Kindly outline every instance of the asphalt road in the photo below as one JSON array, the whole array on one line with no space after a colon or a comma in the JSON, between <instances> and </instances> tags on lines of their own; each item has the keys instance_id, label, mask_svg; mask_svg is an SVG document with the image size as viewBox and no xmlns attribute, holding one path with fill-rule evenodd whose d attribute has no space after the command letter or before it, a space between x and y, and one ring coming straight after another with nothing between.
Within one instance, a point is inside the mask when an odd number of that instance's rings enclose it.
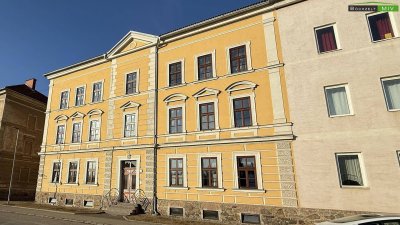
<instances>
[{"instance_id":1,"label":"asphalt road","mask_svg":"<svg viewBox=\"0 0 400 225\"><path fill-rule=\"evenodd\" d=\"M77 215L72 213L62 212L58 212L52 211L18 207L12 206L0 205L0 225L37 225L41 224L50 225L80 225L84 224L101 225L111 225L115 224L120 225L152 225L151 223L126 221L121 217L117 217L106 214L81 214Z\"/></svg>"}]
</instances>

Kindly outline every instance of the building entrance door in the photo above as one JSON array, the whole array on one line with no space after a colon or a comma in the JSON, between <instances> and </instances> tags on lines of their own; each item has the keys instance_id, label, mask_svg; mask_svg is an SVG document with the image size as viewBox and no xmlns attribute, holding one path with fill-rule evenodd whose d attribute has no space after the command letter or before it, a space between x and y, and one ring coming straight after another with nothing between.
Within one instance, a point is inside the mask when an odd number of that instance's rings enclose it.
<instances>
[{"instance_id":1,"label":"building entrance door","mask_svg":"<svg viewBox=\"0 0 400 225\"><path fill-rule=\"evenodd\" d=\"M122 164L122 170L121 172L123 176L122 177L121 194L122 194L121 199L124 202L131 202L134 200L134 196L137 186L136 187L137 170L136 166L137 164L136 160L131 160L127 161L123 161Z\"/></svg>"}]
</instances>

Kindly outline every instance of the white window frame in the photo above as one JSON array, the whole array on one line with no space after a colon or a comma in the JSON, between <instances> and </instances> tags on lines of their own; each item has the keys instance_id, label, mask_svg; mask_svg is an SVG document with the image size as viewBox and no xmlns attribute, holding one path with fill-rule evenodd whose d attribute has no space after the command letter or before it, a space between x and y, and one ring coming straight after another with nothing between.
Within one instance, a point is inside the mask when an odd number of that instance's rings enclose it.
<instances>
[{"instance_id":1,"label":"white window frame","mask_svg":"<svg viewBox=\"0 0 400 225\"><path fill-rule=\"evenodd\" d=\"M73 122L72 125L71 141L71 144L75 144L82 143L82 137L83 125L83 121L78 121L80 122ZM80 125L80 138L78 142L73 142L74 130L74 124L76 124L79 123Z\"/></svg>"},{"instance_id":2,"label":"white window frame","mask_svg":"<svg viewBox=\"0 0 400 225\"><path fill-rule=\"evenodd\" d=\"M244 45L245 45L246 51L247 68L247 72L248 71L253 70L252 64L251 49L251 42L249 41L245 41L247 42L242 42L237 44L226 47L226 52L227 68L228 74L238 74L246 72L246 71L236 72L238 73L232 73L231 69L230 54L230 49Z\"/></svg>"},{"instance_id":3,"label":"white window frame","mask_svg":"<svg viewBox=\"0 0 400 225\"><path fill-rule=\"evenodd\" d=\"M322 54L339 50L343 49L342 48L340 41L340 37L338 32L337 25L336 23L331 23L329 24L317 27L314 28L314 32L315 42L317 46L317 50L319 54ZM321 52L319 48L318 38L317 31L329 27L333 27L335 38L337 49L329 51Z\"/></svg>"},{"instance_id":4,"label":"white window frame","mask_svg":"<svg viewBox=\"0 0 400 225\"><path fill-rule=\"evenodd\" d=\"M208 158L212 157L217 158L217 165L218 183L218 189L222 189L223 187L223 183L222 162L222 158L221 153L207 153L203 154L200 154L199 153L197 162L198 164L198 187L204 189L216 189L212 187L203 187L202 182L202 166L201 161L202 163L202 158Z\"/></svg>"},{"instance_id":5,"label":"white window frame","mask_svg":"<svg viewBox=\"0 0 400 225\"><path fill-rule=\"evenodd\" d=\"M140 93L139 88L140 73L140 69L138 69L125 73L124 88L125 89L124 92L125 95L132 95ZM127 94L127 79L129 74L133 74L131 73L136 73L136 91L132 93Z\"/></svg>"},{"instance_id":6,"label":"white window frame","mask_svg":"<svg viewBox=\"0 0 400 225\"><path fill-rule=\"evenodd\" d=\"M62 174L63 170L62 172L63 164L62 159L58 159L60 160L53 160L52 162L52 166L50 178L50 183L53 184L61 184L62 182L61 183L62 179ZM53 182L53 177L54 167L54 163L60 163L60 172L59 181L57 182Z\"/></svg>"},{"instance_id":7,"label":"white window frame","mask_svg":"<svg viewBox=\"0 0 400 225\"><path fill-rule=\"evenodd\" d=\"M166 79L167 83L167 87L174 88L172 87L176 87L182 85L186 83L185 80L185 59L183 58L181 59L180 59L168 62L166 66L167 68L167 81ZM180 84L178 84L174 86L170 86L169 79L170 72L169 69L170 64L179 63L177 62L181 62L181 67L182 65L181 69L182 83Z\"/></svg>"},{"instance_id":8,"label":"white window frame","mask_svg":"<svg viewBox=\"0 0 400 225\"><path fill-rule=\"evenodd\" d=\"M93 118L89 119L89 123L88 138L87 140L90 142L100 142L101 140L101 128L102 124L101 117L97 117L99 118ZM99 140L90 140L91 130L91 122L94 121L97 120L99 123Z\"/></svg>"},{"instance_id":9,"label":"white window frame","mask_svg":"<svg viewBox=\"0 0 400 225\"><path fill-rule=\"evenodd\" d=\"M99 165L98 158L86 158L85 161L85 169L84 173L85 171L84 178L84 184L87 185L97 186L98 184L98 177ZM88 162L91 161L96 162L96 171L95 184L87 183L87 178Z\"/></svg>"},{"instance_id":10,"label":"white window frame","mask_svg":"<svg viewBox=\"0 0 400 225\"><path fill-rule=\"evenodd\" d=\"M333 85L325 86L324 89L325 100L327 108L328 114L328 116L332 118L337 117L350 116L354 115L354 113L351 95L350 91L349 86L348 84L340 84L338 85ZM340 88L344 86L346 94L349 110L349 114L335 115L330 115L330 110L328 102L327 91L327 90L331 89Z\"/></svg>"},{"instance_id":11,"label":"white window frame","mask_svg":"<svg viewBox=\"0 0 400 225\"><path fill-rule=\"evenodd\" d=\"M69 108L70 95L71 93L70 94L70 89L65 89L61 91L60 96L60 100L59 109L61 110L65 110ZM67 103L65 108L60 107L62 106L62 94L65 92L67 92Z\"/></svg>"},{"instance_id":12,"label":"white window frame","mask_svg":"<svg viewBox=\"0 0 400 225\"><path fill-rule=\"evenodd\" d=\"M62 145L66 143L66 132L67 126L66 122L58 123L57 121L56 126L56 130L55 134L56 132L55 143L57 145ZM57 143L58 141L58 127L60 126L64 126L63 142L61 143Z\"/></svg>"},{"instance_id":13,"label":"white window frame","mask_svg":"<svg viewBox=\"0 0 400 225\"><path fill-rule=\"evenodd\" d=\"M393 112L400 111L400 107L399 109L390 109L389 106L387 99L387 94L385 89L384 82L390 80L399 80L400 82L400 76L393 76L395 77L391 77L381 78L381 83L384 95L385 102L387 110L391 112Z\"/></svg>"},{"instance_id":14,"label":"white window frame","mask_svg":"<svg viewBox=\"0 0 400 225\"><path fill-rule=\"evenodd\" d=\"M77 107L84 106L86 101L86 93L87 95L86 90L86 85L81 85L83 86L79 86L75 88L75 100L74 98L75 102L75 107ZM80 88L83 88L84 92L83 97L83 101L82 105L77 105L77 96L78 92L76 91Z\"/></svg>"},{"instance_id":15,"label":"white window frame","mask_svg":"<svg viewBox=\"0 0 400 225\"><path fill-rule=\"evenodd\" d=\"M79 175L80 163L80 159L71 159L66 162L68 163L67 178L65 184L70 184L68 185L75 184L79 184ZM68 180L69 182L70 168L70 163L73 163L71 162L76 162L77 164L77 172L76 181L73 183L69 183Z\"/></svg>"},{"instance_id":16,"label":"white window frame","mask_svg":"<svg viewBox=\"0 0 400 225\"><path fill-rule=\"evenodd\" d=\"M186 154L170 154L172 155L167 155L167 172L166 170L167 177L167 181L166 186L170 189L186 189L188 188L188 184L187 167L187 158ZM183 187L175 186L170 186L170 159L176 159L178 158L182 158L183 164Z\"/></svg>"},{"instance_id":17,"label":"white window frame","mask_svg":"<svg viewBox=\"0 0 400 225\"><path fill-rule=\"evenodd\" d=\"M212 79L216 77L217 77L216 70L216 57L215 59L216 54L216 50L214 48L212 51L206 52L201 53L194 56L194 81L204 81ZM211 54L212 60L211 59L212 67L212 76L213 74L212 78L201 80L199 79L198 68L198 58L204 56L208 55Z\"/></svg>"},{"instance_id":18,"label":"white window frame","mask_svg":"<svg viewBox=\"0 0 400 225\"><path fill-rule=\"evenodd\" d=\"M388 39L376 40L377 41L373 40L373 38L370 23L369 21L369 17L381 14L386 13L386 12L374 12L372 13L366 14L366 17L369 34L370 34L371 42L376 43L374 42L379 42L393 39L399 37L398 29L397 28L396 19L392 12L387 12L388 13L392 27L394 35L394 37Z\"/></svg>"},{"instance_id":19,"label":"white window frame","mask_svg":"<svg viewBox=\"0 0 400 225\"><path fill-rule=\"evenodd\" d=\"M339 184L341 188L363 188L368 187L368 181L365 168L364 161L362 154L363 153L357 152L343 152L341 153L335 153L335 156L336 166L339 178ZM363 185L358 186L350 185L343 185L342 183L341 172L339 166L339 161L338 156L345 156L348 155L357 155L358 157L361 173L362 177Z\"/></svg>"},{"instance_id":20,"label":"white window frame","mask_svg":"<svg viewBox=\"0 0 400 225\"><path fill-rule=\"evenodd\" d=\"M136 107L136 110L132 111L124 112L123 115L123 121L122 134L122 138L126 139L133 138L138 136L138 110ZM134 136L125 137L126 119L126 115L131 115L134 114L135 116L135 125Z\"/></svg>"},{"instance_id":21,"label":"white window frame","mask_svg":"<svg viewBox=\"0 0 400 225\"><path fill-rule=\"evenodd\" d=\"M91 103L98 103L103 101L104 99L104 80L99 80L92 83L91 99L92 100ZM101 83L102 84L101 89L101 96L100 100L95 102L94 99L94 85L98 83Z\"/></svg>"},{"instance_id":22,"label":"white window frame","mask_svg":"<svg viewBox=\"0 0 400 225\"><path fill-rule=\"evenodd\" d=\"M218 98L216 98L214 99L208 100L196 101L196 113L197 117L196 119L197 127L197 131L205 131L203 132L218 130L220 129L219 124L219 112L218 108L219 102ZM214 105L214 116L215 122L214 126L215 128L211 130L201 130L200 117L200 105L207 103L213 103Z\"/></svg>"},{"instance_id":23,"label":"white window frame","mask_svg":"<svg viewBox=\"0 0 400 225\"><path fill-rule=\"evenodd\" d=\"M232 156L233 158L232 162L234 163L234 171L233 169L234 175L233 173L234 181L234 188L237 190L249 191L254 190L264 190L263 183L262 168L261 163L261 159L260 152L253 152L248 151L244 152L233 152ZM239 188L238 179L238 172L237 161L237 157L241 157L239 156L254 156L255 158L256 167L257 179L257 189L241 189Z\"/></svg>"},{"instance_id":24,"label":"white window frame","mask_svg":"<svg viewBox=\"0 0 400 225\"><path fill-rule=\"evenodd\" d=\"M233 105L234 100L239 98L250 97L250 101L252 118L252 126L256 126L258 125L257 121L256 104L255 99L255 95L254 90L252 93L236 95L229 96L230 112L231 124L231 128L236 128L240 129L243 128L247 128L245 127L235 127L234 108L234 103Z\"/></svg>"},{"instance_id":25,"label":"white window frame","mask_svg":"<svg viewBox=\"0 0 400 225\"><path fill-rule=\"evenodd\" d=\"M170 105L167 106L167 125L167 133L173 135L183 134L187 132L186 129L186 110L185 103L182 104ZM182 132L172 133L170 133L169 120L170 122L170 109L174 109L175 108L182 108Z\"/></svg>"}]
</instances>

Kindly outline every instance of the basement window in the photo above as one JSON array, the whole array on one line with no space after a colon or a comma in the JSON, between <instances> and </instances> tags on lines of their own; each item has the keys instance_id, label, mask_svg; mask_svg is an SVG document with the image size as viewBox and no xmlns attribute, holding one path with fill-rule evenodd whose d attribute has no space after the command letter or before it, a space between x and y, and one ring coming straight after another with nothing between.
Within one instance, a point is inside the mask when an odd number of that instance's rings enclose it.
<instances>
[{"instance_id":1,"label":"basement window","mask_svg":"<svg viewBox=\"0 0 400 225\"><path fill-rule=\"evenodd\" d=\"M219 220L219 212L217 211L207 210L203 210L203 219L215 220Z\"/></svg>"},{"instance_id":2,"label":"basement window","mask_svg":"<svg viewBox=\"0 0 400 225\"><path fill-rule=\"evenodd\" d=\"M74 201L73 199L66 199L65 201L65 205L68 206L72 206Z\"/></svg>"},{"instance_id":3,"label":"basement window","mask_svg":"<svg viewBox=\"0 0 400 225\"><path fill-rule=\"evenodd\" d=\"M170 208L170 215L173 216L183 216L183 208Z\"/></svg>"},{"instance_id":4,"label":"basement window","mask_svg":"<svg viewBox=\"0 0 400 225\"><path fill-rule=\"evenodd\" d=\"M49 197L48 202L50 204L55 205L57 203L57 199L53 197Z\"/></svg>"},{"instance_id":5,"label":"basement window","mask_svg":"<svg viewBox=\"0 0 400 225\"><path fill-rule=\"evenodd\" d=\"M92 201L86 201L85 199L84 203L84 207L94 207L94 202Z\"/></svg>"},{"instance_id":6,"label":"basement window","mask_svg":"<svg viewBox=\"0 0 400 225\"><path fill-rule=\"evenodd\" d=\"M241 214L241 222L244 223L254 224L258 224L262 223L260 221L260 215L258 214Z\"/></svg>"}]
</instances>

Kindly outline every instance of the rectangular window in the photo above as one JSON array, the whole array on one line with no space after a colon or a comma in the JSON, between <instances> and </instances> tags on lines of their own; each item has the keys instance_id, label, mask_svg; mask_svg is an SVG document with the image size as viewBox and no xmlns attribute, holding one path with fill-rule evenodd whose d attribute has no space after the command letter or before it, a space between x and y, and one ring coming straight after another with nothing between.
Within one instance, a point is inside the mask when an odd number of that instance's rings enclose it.
<instances>
[{"instance_id":1,"label":"rectangular window","mask_svg":"<svg viewBox=\"0 0 400 225\"><path fill-rule=\"evenodd\" d=\"M136 88L137 84L137 72L132 72L134 73L127 74L126 77L126 94L132 94L137 92Z\"/></svg>"},{"instance_id":2,"label":"rectangular window","mask_svg":"<svg viewBox=\"0 0 400 225\"><path fill-rule=\"evenodd\" d=\"M337 160L337 164L340 176L340 180L341 186L364 186L363 178L362 174L362 170L361 170L359 154L337 154L336 156Z\"/></svg>"},{"instance_id":3,"label":"rectangular window","mask_svg":"<svg viewBox=\"0 0 400 225\"><path fill-rule=\"evenodd\" d=\"M95 202L91 201L84 200L84 207L90 207L90 208L94 207L94 203Z\"/></svg>"},{"instance_id":4,"label":"rectangular window","mask_svg":"<svg viewBox=\"0 0 400 225\"><path fill-rule=\"evenodd\" d=\"M169 86L175 86L181 84L182 84L182 62L177 62L175 63L169 64Z\"/></svg>"},{"instance_id":5,"label":"rectangular window","mask_svg":"<svg viewBox=\"0 0 400 225\"><path fill-rule=\"evenodd\" d=\"M241 217L242 223L258 224L262 223L260 221L260 215L256 214L241 214Z\"/></svg>"},{"instance_id":6,"label":"rectangular window","mask_svg":"<svg viewBox=\"0 0 400 225\"><path fill-rule=\"evenodd\" d=\"M218 220L219 220L219 212L217 211L207 210L203 210L203 219Z\"/></svg>"},{"instance_id":7,"label":"rectangular window","mask_svg":"<svg viewBox=\"0 0 400 225\"><path fill-rule=\"evenodd\" d=\"M74 201L73 199L66 199L65 201L65 205L70 206L72 206Z\"/></svg>"},{"instance_id":8,"label":"rectangular window","mask_svg":"<svg viewBox=\"0 0 400 225\"><path fill-rule=\"evenodd\" d=\"M397 78L383 79L382 82L383 88L386 101L388 110L400 110L400 77L395 77Z\"/></svg>"},{"instance_id":9,"label":"rectangular window","mask_svg":"<svg viewBox=\"0 0 400 225\"><path fill-rule=\"evenodd\" d=\"M90 130L89 141L99 141L100 139L100 122L97 120L92 120L90 123Z\"/></svg>"},{"instance_id":10,"label":"rectangular window","mask_svg":"<svg viewBox=\"0 0 400 225\"><path fill-rule=\"evenodd\" d=\"M68 179L68 183L77 183L77 174L78 166L78 162L70 162L69 164Z\"/></svg>"},{"instance_id":11,"label":"rectangular window","mask_svg":"<svg viewBox=\"0 0 400 225\"><path fill-rule=\"evenodd\" d=\"M238 187L241 188L253 189L257 189L257 179L256 166L255 157L253 156L238 156L237 159L238 180Z\"/></svg>"},{"instance_id":12,"label":"rectangular window","mask_svg":"<svg viewBox=\"0 0 400 225\"><path fill-rule=\"evenodd\" d=\"M52 179L52 183L59 183L60 179L60 178L61 162L54 162L53 164Z\"/></svg>"},{"instance_id":13,"label":"rectangular window","mask_svg":"<svg viewBox=\"0 0 400 225\"><path fill-rule=\"evenodd\" d=\"M395 37L390 17L388 12L384 12L386 13L383 13L372 15L367 16L369 26L371 34L371 36L373 41L377 41L381 40L388 39Z\"/></svg>"},{"instance_id":14,"label":"rectangular window","mask_svg":"<svg viewBox=\"0 0 400 225\"><path fill-rule=\"evenodd\" d=\"M182 131L182 123L183 125L182 116L182 108L180 107L178 108L169 109L169 133L173 134L174 133L181 133Z\"/></svg>"},{"instance_id":15,"label":"rectangular window","mask_svg":"<svg viewBox=\"0 0 400 225\"><path fill-rule=\"evenodd\" d=\"M316 28L315 31L318 47L319 52L322 53L330 51L337 50L338 49L337 45L337 41L335 36L335 32L334 25L330 25L325 27L320 28Z\"/></svg>"},{"instance_id":16,"label":"rectangular window","mask_svg":"<svg viewBox=\"0 0 400 225\"><path fill-rule=\"evenodd\" d=\"M202 187L208 187L217 188L218 186L218 175L217 162L217 158L215 157L212 157L208 158L203 158L201 159L202 179Z\"/></svg>"},{"instance_id":17,"label":"rectangular window","mask_svg":"<svg viewBox=\"0 0 400 225\"><path fill-rule=\"evenodd\" d=\"M230 67L231 73L236 73L244 71L247 71L248 64L247 66L246 46L244 45L233 48L229 49L230 61Z\"/></svg>"},{"instance_id":18,"label":"rectangular window","mask_svg":"<svg viewBox=\"0 0 400 225\"><path fill-rule=\"evenodd\" d=\"M348 99L347 90L347 86L345 85L340 85L342 86L326 87L325 88L326 99L327 103L329 116L334 116L349 115L352 113L351 112Z\"/></svg>"},{"instance_id":19,"label":"rectangular window","mask_svg":"<svg viewBox=\"0 0 400 225\"><path fill-rule=\"evenodd\" d=\"M170 186L178 186L183 187L184 183L183 182L184 177L183 176L183 160L184 159L180 158L169 159L169 168L170 182Z\"/></svg>"},{"instance_id":20,"label":"rectangular window","mask_svg":"<svg viewBox=\"0 0 400 225\"><path fill-rule=\"evenodd\" d=\"M85 89L84 87L80 87L76 89L76 93L75 106L80 106L84 105Z\"/></svg>"},{"instance_id":21,"label":"rectangular window","mask_svg":"<svg viewBox=\"0 0 400 225\"><path fill-rule=\"evenodd\" d=\"M81 123L74 123L73 126L72 142L73 143L79 143L81 140Z\"/></svg>"},{"instance_id":22,"label":"rectangular window","mask_svg":"<svg viewBox=\"0 0 400 225\"><path fill-rule=\"evenodd\" d=\"M97 162L95 161L88 161L87 163L86 180L86 184L95 184L96 182Z\"/></svg>"},{"instance_id":23,"label":"rectangular window","mask_svg":"<svg viewBox=\"0 0 400 225\"><path fill-rule=\"evenodd\" d=\"M102 99L102 82L96 82L98 83L94 83L93 85L92 102L100 102Z\"/></svg>"},{"instance_id":24,"label":"rectangular window","mask_svg":"<svg viewBox=\"0 0 400 225\"><path fill-rule=\"evenodd\" d=\"M213 77L213 71L212 58L212 54L207 54L209 55L206 55L198 57L197 61L198 65L198 80L203 80L208 79Z\"/></svg>"},{"instance_id":25,"label":"rectangular window","mask_svg":"<svg viewBox=\"0 0 400 225\"><path fill-rule=\"evenodd\" d=\"M136 124L135 126L136 120L136 114L128 114L126 115L125 116L125 124L124 133L124 137L133 137L135 136Z\"/></svg>"},{"instance_id":26,"label":"rectangular window","mask_svg":"<svg viewBox=\"0 0 400 225\"><path fill-rule=\"evenodd\" d=\"M242 127L251 126L252 124L252 117L251 108L250 97L243 97L245 98L241 98L235 99L233 100L234 114L234 121L235 127Z\"/></svg>"},{"instance_id":27,"label":"rectangular window","mask_svg":"<svg viewBox=\"0 0 400 225\"><path fill-rule=\"evenodd\" d=\"M183 216L183 208L172 208L171 206L170 211L170 215L175 216Z\"/></svg>"},{"instance_id":28,"label":"rectangular window","mask_svg":"<svg viewBox=\"0 0 400 225\"><path fill-rule=\"evenodd\" d=\"M56 144L64 144L65 130L65 125L59 125L57 128L57 133Z\"/></svg>"},{"instance_id":29,"label":"rectangular window","mask_svg":"<svg viewBox=\"0 0 400 225\"><path fill-rule=\"evenodd\" d=\"M67 109L68 107L69 93L68 91L64 91L61 93L60 108L61 109Z\"/></svg>"},{"instance_id":30,"label":"rectangular window","mask_svg":"<svg viewBox=\"0 0 400 225\"><path fill-rule=\"evenodd\" d=\"M203 103L205 104L200 104L200 129L203 130L211 130L215 129L215 122L214 107L214 103Z\"/></svg>"}]
</instances>

